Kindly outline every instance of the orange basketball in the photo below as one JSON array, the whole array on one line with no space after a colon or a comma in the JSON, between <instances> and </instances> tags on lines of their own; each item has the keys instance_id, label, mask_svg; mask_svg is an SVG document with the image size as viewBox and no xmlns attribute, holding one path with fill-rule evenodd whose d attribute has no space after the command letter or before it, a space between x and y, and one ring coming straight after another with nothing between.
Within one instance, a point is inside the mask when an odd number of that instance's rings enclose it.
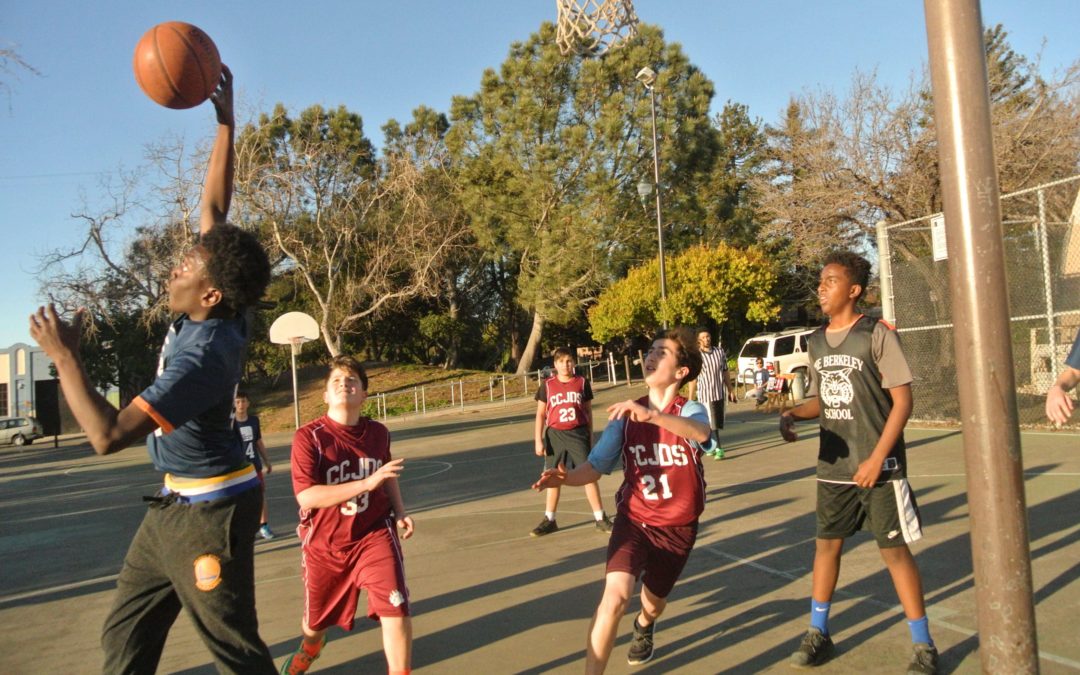
<instances>
[{"instance_id":1,"label":"orange basketball","mask_svg":"<svg viewBox=\"0 0 1080 675\"><path fill-rule=\"evenodd\" d=\"M158 24L144 34L135 47L133 66L136 81L144 93L160 105L174 109L184 109L196 106L208 99L218 85L222 68L218 50L208 35L197 27L187 23L174 21Z\"/></svg>"}]
</instances>

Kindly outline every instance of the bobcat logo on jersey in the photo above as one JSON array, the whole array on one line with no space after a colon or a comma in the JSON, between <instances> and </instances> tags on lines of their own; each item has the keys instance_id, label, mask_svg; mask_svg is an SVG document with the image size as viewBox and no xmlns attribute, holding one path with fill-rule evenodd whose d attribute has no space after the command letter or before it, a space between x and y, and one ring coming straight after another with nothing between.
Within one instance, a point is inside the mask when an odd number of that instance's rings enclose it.
<instances>
[{"instance_id":1,"label":"bobcat logo on jersey","mask_svg":"<svg viewBox=\"0 0 1080 675\"><path fill-rule=\"evenodd\" d=\"M849 378L853 368L849 367L835 370L819 370L822 379L820 387L820 393L822 400L828 408L848 407L854 397L854 391Z\"/></svg>"}]
</instances>

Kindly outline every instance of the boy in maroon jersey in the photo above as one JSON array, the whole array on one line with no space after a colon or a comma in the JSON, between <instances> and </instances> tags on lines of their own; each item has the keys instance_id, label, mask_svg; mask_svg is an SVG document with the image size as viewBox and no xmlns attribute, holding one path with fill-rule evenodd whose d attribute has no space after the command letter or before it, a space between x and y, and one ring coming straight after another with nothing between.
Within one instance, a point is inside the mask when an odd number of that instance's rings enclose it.
<instances>
[{"instance_id":1,"label":"boy in maroon jersey","mask_svg":"<svg viewBox=\"0 0 1080 675\"><path fill-rule=\"evenodd\" d=\"M568 473L563 467L545 471L533 487L538 490L556 485L583 485L597 480L602 472L609 474L623 457L625 479L617 494L617 515L608 548L604 594L588 631L585 673L603 673L615 641L619 621L628 606L638 577L642 580L641 609L636 618L627 662L634 666L652 659L654 624L666 606L668 596L687 561L696 538L699 517L705 502L705 483L701 457L713 444L706 408L679 395L680 386L700 373L701 359L694 334L685 327L664 332L653 344L644 362L649 395L639 399L620 402L608 408L609 422L587 461Z\"/></svg>"},{"instance_id":2,"label":"boy in maroon jersey","mask_svg":"<svg viewBox=\"0 0 1080 675\"><path fill-rule=\"evenodd\" d=\"M590 383L583 377L575 373L575 360L569 349L559 347L552 353L556 374L542 381L535 396L537 403L535 430L535 455L545 457L545 470L561 465L571 469L585 462L592 443L592 416L591 401L593 397ZM558 531L556 511L560 495L560 486L547 488L545 498L545 517L531 533L534 538ZM597 482L584 485L587 500L592 510L597 530L607 533L611 531L612 525L604 512Z\"/></svg>"},{"instance_id":3,"label":"boy in maroon jersey","mask_svg":"<svg viewBox=\"0 0 1080 675\"><path fill-rule=\"evenodd\" d=\"M389 432L384 425L360 415L367 396L367 375L360 363L350 357L340 356L332 360L324 394L328 414L300 428L294 436L291 459L293 487L301 509L298 533L302 543L302 563L305 598L301 645L282 666L281 674L304 673L321 652L327 628L334 624L351 631L360 588L368 592L368 617L381 622L384 649L391 674L410 672L412 633L408 595L396 522L406 540L414 533L414 523L405 511L397 479L402 469L402 459L391 459Z\"/></svg>"}]
</instances>

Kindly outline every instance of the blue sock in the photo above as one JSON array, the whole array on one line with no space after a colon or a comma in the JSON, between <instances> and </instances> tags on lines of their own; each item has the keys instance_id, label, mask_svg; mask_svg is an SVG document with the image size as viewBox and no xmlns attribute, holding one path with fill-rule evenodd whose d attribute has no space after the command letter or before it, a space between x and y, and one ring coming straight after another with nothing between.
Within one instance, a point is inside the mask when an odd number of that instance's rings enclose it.
<instances>
[{"instance_id":1,"label":"blue sock","mask_svg":"<svg viewBox=\"0 0 1080 675\"><path fill-rule=\"evenodd\" d=\"M928 622L928 617L924 615L922 618L915 620L908 620L907 623L911 633L913 643L924 643L935 646L930 636Z\"/></svg>"},{"instance_id":2,"label":"blue sock","mask_svg":"<svg viewBox=\"0 0 1080 675\"><path fill-rule=\"evenodd\" d=\"M824 634L828 636L828 620L831 607L831 602L819 602L813 599L811 601L811 627L815 628Z\"/></svg>"}]
</instances>

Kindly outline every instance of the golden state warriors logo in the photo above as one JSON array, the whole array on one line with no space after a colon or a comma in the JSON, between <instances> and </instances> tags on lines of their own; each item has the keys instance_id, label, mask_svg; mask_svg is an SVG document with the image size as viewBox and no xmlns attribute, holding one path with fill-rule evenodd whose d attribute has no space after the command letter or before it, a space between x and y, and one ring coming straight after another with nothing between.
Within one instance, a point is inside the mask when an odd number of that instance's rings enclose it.
<instances>
[{"instance_id":1,"label":"golden state warriors logo","mask_svg":"<svg viewBox=\"0 0 1080 675\"><path fill-rule=\"evenodd\" d=\"M210 554L205 554L198 557L194 562L194 571L196 586L199 590L206 591L210 591L217 587L221 581L221 567L220 560L217 556Z\"/></svg>"}]
</instances>

